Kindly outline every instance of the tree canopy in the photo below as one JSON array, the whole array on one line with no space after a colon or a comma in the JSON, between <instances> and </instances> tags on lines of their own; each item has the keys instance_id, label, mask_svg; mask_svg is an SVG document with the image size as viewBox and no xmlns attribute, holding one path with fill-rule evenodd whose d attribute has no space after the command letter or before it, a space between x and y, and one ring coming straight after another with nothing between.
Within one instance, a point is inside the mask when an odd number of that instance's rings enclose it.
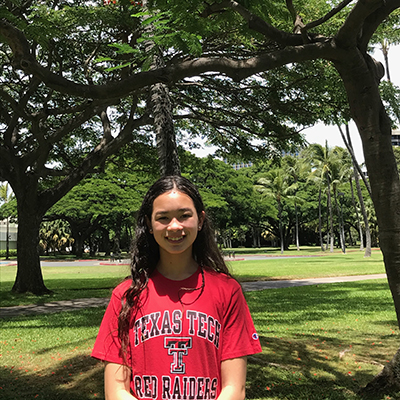
<instances>
[{"instance_id":1,"label":"tree canopy","mask_svg":"<svg viewBox=\"0 0 400 400\"><path fill-rule=\"evenodd\" d=\"M139 3L121 0L110 3L65 0L61 2L45 1L20 2L9 0L1 10L0 31L1 44L0 53L2 69L1 111L0 178L10 183L17 199L20 231L26 232L26 237L19 237L18 249L24 253L19 261L16 290L23 291L29 289L28 280L43 291L37 257L34 253L31 238L37 237L39 222L45 211L95 167L124 143L142 138L140 127L151 124L152 116L146 104L148 88L157 83L162 83L174 89L184 82L187 87L201 77L223 76L238 88L251 82L264 82L262 74L283 69L295 71L300 65L304 66L307 76L321 64L334 69L339 77L335 86L327 86L320 94L329 93L333 106L332 115L341 122L354 119L363 143L364 153L380 235L380 242L397 315L400 324L400 183L391 143L392 122L382 101L379 84L385 68L371 57L368 50L373 43L381 43L382 37L392 42L398 42L398 29L400 0L374 0L331 2L278 2L221 0L214 2L171 0L148 1L148 9L143 9ZM225 135L232 121L225 117L223 127L216 130L223 146L228 146L232 151L242 143L249 143L245 128L233 126L231 139ZM297 93L296 104L306 97L296 84L290 85L294 90L283 94L279 102L270 101L272 113ZM149 39L156 43L153 51L162 52L164 62L158 67L150 69L150 60L144 45ZM86 150L76 158L66 159L65 142L72 144L71 149ZM258 133L273 132L262 119L268 113L260 113L260 125L253 127ZM348 110L337 106L346 103L335 93L341 85L347 96ZM39 186L60 175L59 182L45 191L39 190ZM118 118L115 130L109 116L111 105ZM151 37L144 36L146 23L153 23ZM49 168L49 161L54 159L58 168ZM298 123L293 119L281 129ZM260 146L269 152L276 147ZM219 121L208 122L216 129ZM329 119L329 112L324 111L325 118ZM294 83L304 82L303 77Z\"/></svg>"}]
</instances>

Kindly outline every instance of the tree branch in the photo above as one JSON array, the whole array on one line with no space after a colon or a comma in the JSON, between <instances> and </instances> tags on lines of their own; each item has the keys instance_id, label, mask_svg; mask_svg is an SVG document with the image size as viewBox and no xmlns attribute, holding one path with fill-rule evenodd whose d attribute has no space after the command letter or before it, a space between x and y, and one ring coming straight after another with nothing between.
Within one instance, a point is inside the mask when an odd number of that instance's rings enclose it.
<instances>
[{"instance_id":1,"label":"tree branch","mask_svg":"<svg viewBox=\"0 0 400 400\"><path fill-rule=\"evenodd\" d=\"M248 24L249 28L263 35L267 38L279 44L284 47L289 46L295 46L303 44L304 41L301 35L286 32L278 29L269 24L258 16L252 13L244 7L235 1L231 0L225 0L220 3L216 3L206 8L202 15L203 16L207 16L219 11L230 8L238 13ZM296 15L294 17L294 21L296 21ZM296 14L294 9L293 7L294 14Z\"/></svg>"},{"instance_id":2,"label":"tree branch","mask_svg":"<svg viewBox=\"0 0 400 400\"><path fill-rule=\"evenodd\" d=\"M297 37L296 41L285 41L285 45L292 44L298 47L289 47L278 52L263 53L245 60L236 60L225 57L205 57L184 61L178 64L136 74L119 82L100 85L88 85L78 84L50 71L39 64L30 52L28 42L22 33L5 21L0 21L0 34L4 34L14 53L13 63L28 74L32 74L43 82L49 87L63 93L85 98L91 98L106 99L112 97L122 97L134 91L158 82L165 83L175 82L186 77L193 76L212 71L225 74L235 80L239 81L253 74L278 67L288 63L299 62L319 58L331 59L335 53L335 48L331 47L327 39L321 39L317 42L304 46L299 35L287 35ZM253 25L265 23L260 19L256 18Z\"/></svg>"},{"instance_id":3,"label":"tree branch","mask_svg":"<svg viewBox=\"0 0 400 400\"><path fill-rule=\"evenodd\" d=\"M88 154L81 164L72 171L69 174L64 180L54 187L41 193L40 197L45 207L53 204L60 199L88 173L96 166L102 163L109 155L114 154L123 146L132 140L132 134L134 130L149 123L149 118L147 114L138 119L133 118L134 111L136 107L136 100L133 104L128 121L117 137L108 142L102 141Z\"/></svg>"},{"instance_id":4,"label":"tree branch","mask_svg":"<svg viewBox=\"0 0 400 400\"><path fill-rule=\"evenodd\" d=\"M335 37L335 41L342 47L346 48L355 47L358 43L360 37L361 37L365 21L370 15L378 9L384 4L384 0L366 0L364 1L357 1L354 7L339 30Z\"/></svg>"},{"instance_id":5,"label":"tree branch","mask_svg":"<svg viewBox=\"0 0 400 400\"><path fill-rule=\"evenodd\" d=\"M94 101L91 106L87 107L83 112L70 120L52 134L44 135L44 132L40 129L35 130L36 135L30 137L29 141L37 140L39 141L39 145L36 150L26 154L21 160L26 165L32 165L35 163L39 169L44 166L53 144L57 142L72 131L77 128L97 114L104 108L104 105ZM25 141L18 146L21 149L26 146L27 141Z\"/></svg>"},{"instance_id":6,"label":"tree branch","mask_svg":"<svg viewBox=\"0 0 400 400\"><path fill-rule=\"evenodd\" d=\"M396 9L400 7L400 0L388 0L381 3L383 4L365 20L359 41L359 48L366 51L371 38L380 24Z\"/></svg>"}]
</instances>

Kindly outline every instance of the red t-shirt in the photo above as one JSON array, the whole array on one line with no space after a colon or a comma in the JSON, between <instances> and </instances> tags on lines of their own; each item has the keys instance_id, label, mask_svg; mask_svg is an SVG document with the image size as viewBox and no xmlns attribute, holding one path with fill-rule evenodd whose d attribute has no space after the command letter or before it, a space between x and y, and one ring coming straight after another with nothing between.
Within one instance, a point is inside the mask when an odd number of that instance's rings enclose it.
<instances>
[{"instance_id":1,"label":"red t-shirt","mask_svg":"<svg viewBox=\"0 0 400 400\"><path fill-rule=\"evenodd\" d=\"M200 269L186 280L176 281L168 279L156 271L151 276L146 290L141 294L141 307L132 321L129 333L130 341L127 357L128 366L132 369L131 389L135 397L149 399L216 399L221 391L221 361L261 352L261 347L245 300L240 285L233 279L223 274L203 269L204 275ZM110 303L105 313L93 351L91 356L113 363L124 364L117 333L117 320L121 307L122 297L132 281L128 280L119 285L113 292Z\"/></svg>"}]
</instances>

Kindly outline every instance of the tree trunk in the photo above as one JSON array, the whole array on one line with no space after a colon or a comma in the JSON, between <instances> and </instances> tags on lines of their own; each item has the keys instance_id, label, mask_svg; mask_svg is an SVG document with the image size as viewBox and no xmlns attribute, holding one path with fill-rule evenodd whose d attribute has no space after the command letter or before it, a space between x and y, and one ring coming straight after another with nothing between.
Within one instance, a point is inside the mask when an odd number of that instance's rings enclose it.
<instances>
[{"instance_id":1,"label":"tree trunk","mask_svg":"<svg viewBox=\"0 0 400 400\"><path fill-rule=\"evenodd\" d=\"M341 211L338 204L337 195L337 191L335 187L333 191L334 193L334 200L339 223L339 234L340 246L343 253L345 253L344 233L343 221L342 220L341 215Z\"/></svg>"},{"instance_id":2,"label":"tree trunk","mask_svg":"<svg viewBox=\"0 0 400 400\"><path fill-rule=\"evenodd\" d=\"M363 197L360 183L357 171L354 171L355 180L358 198L359 199L360 207L363 218L365 229L365 240L366 238L364 257L371 257L371 235L369 223L367 214Z\"/></svg>"},{"instance_id":3,"label":"tree trunk","mask_svg":"<svg viewBox=\"0 0 400 400\"><path fill-rule=\"evenodd\" d=\"M295 225L296 244L297 251L300 251L299 238L299 222L298 215L297 204L295 201L294 205L295 209L295 220L296 218Z\"/></svg>"},{"instance_id":4,"label":"tree trunk","mask_svg":"<svg viewBox=\"0 0 400 400\"><path fill-rule=\"evenodd\" d=\"M323 240L322 231L322 212L321 207L322 209L321 201L321 197L322 193L321 186L319 188L319 198L318 202L319 220L319 233L321 250L324 251L325 251Z\"/></svg>"},{"instance_id":5,"label":"tree trunk","mask_svg":"<svg viewBox=\"0 0 400 400\"><path fill-rule=\"evenodd\" d=\"M360 246L360 251L364 250L364 245L363 232L359 214L357 207L354 193L354 189L352 181L352 177L350 177L349 180L351 191L351 195L353 207L354 208L357 220L357 224L359 232ZM353 175L356 180L355 176L357 172L353 167Z\"/></svg>"},{"instance_id":6,"label":"tree trunk","mask_svg":"<svg viewBox=\"0 0 400 400\"><path fill-rule=\"evenodd\" d=\"M339 124L337 123L338 127L344 143L350 154L353 164L354 169L358 171L359 175L363 181L370 197L372 198L370 185L368 180L366 177L357 161L354 151L350 135L349 125L347 124L345 125L346 129L346 137L344 134Z\"/></svg>"},{"instance_id":7,"label":"tree trunk","mask_svg":"<svg viewBox=\"0 0 400 400\"><path fill-rule=\"evenodd\" d=\"M151 101L154 120L154 128L156 135L157 150L159 158L160 170L162 176L169 175L180 175L180 162L176 142L176 138L172 116L172 107L167 86L160 83L152 86L150 91L151 93Z\"/></svg>"},{"instance_id":8,"label":"tree trunk","mask_svg":"<svg viewBox=\"0 0 400 400\"><path fill-rule=\"evenodd\" d=\"M385 365L381 372L376 375L365 387L361 389L361 394L369 397L370 398L376 398L381 397L382 392L393 391L393 390L397 391L400 390L400 347L390 362Z\"/></svg>"},{"instance_id":9,"label":"tree trunk","mask_svg":"<svg viewBox=\"0 0 400 400\"><path fill-rule=\"evenodd\" d=\"M389 65L389 59L388 55L389 51L389 45L387 41L383 40L381 43L381 47L382 53L384 57L386 74L387 78L388 81L391 82L390 72Z\"/></svg>"},{"instance_id":10,"label":"tree trunk","mask_svg":"<svg viewBox=\"0 0 400 400\"><path fill-rule=\"evenodd\" d=\"M369 183L365 178L363 173L360 169L355 157L351 140L349 127L350 126L346 125L346 131L347 141L343 134L342 135L344 141L349 151L352 156L353 164L354 176L356 185L357 193L359 199L360 207L365 227L366 242L365 247L364 257L371 257L371 235L368 218L363 197L360 184L359 175L360 174L366 186L368 192L372 199L371 189Z\"/></svg>"},{"instance_id":11,"label":"tree trunk","mask_svg":"<svg viewBox=\"0 0 400 400\"><path fill-rule=\"evenodd\" d=\"M106 229L102 227L101 228L101 239L102 247L101 251L104 251L106 257L110 255L111 253L111 249L109 235L109 231Z\"/></svg>"},{"instance_id":12,"label":"tree trunk","mask_svg":"<svg viewBox=\"0 0 400 400\"><path fill-rule=\"evenodd\" d=\"M284 252L284 238L282 222L282 215L281 217L282 211L282 206L280 201L278 201L278 216L279 224L280 240L281 254L285 253Z\"/></svg>"},{"instance_id":13,"label":"tree trunk","mask_svg":"<svg viewBox=\"0 0 400 400\"><path fill-rule=\"evenodd\" d=\"M72 220L68 220L70 226L71 234L74 240L72 247L72 251L74 255L78 258L80 258L83 256L84 246L84 230L81 225Z\"/></svg>"},{"instance_id":14,"label":"tree trunk","mask_svg":"<svg viewBox=\"0 0 400 400\"><path fill-rule=\"evenodd\" d=\"M372 192L372 198L375 208L379 228L380 244L383 255L389 285L394 302L398 322L400 326L400 183L399 176L391 142L391 122L387 115L380 96L378 84L382 77L381 68L368 56L352 49L352 52L347 52L346 60L335 65L343 79L349 100L350 108L353 118L356 123L362 140L365 159ZM400 371L400 358L398 353L387 368L393 372ZM399 387L400 379L398 373L393 375L395 382ZM387 377L378 386L382 387L389 382Z\"/></svg>"},{"instance_id":15,"label":"tree trunk","mask_svg":"<svg viewBox=\"0 0 400 400\"><path fill-rule=\"evenodd\" d=\"M170 98L168 86L162 83L156 83L150 87L150 102L154 121L153 124L156 137L156 144L158 153L161 176L172 175L181 175L179 157L176 142L176 138L172 114L172 106ZM165 66L164 60L155 43L151 41L146 41L146 53L152 54L153 59L150 69L157 69ZM154 30L152 24L148 24L146 28L149 34ZM147 9L147 0L143 0L143 9Z\"/></svg>"},{"instance_id":16,"label":"tree trunk","mask_svg":"<svg viewBox=\"0 0 400 400\"><path fill-rule=\"evenodd\" d=\"M16 191L13 187L17 199L18 217L18 232L17 237L18 253L17 261L18 265L16 278L13 286L12 291L19 293L23 293L30 292L36 295L42 295L52 292L46 288L43 280L38 249L39 243L39 232L42 215L38 210L37 204L36 189L35 184L33 195L29 185L24 186L21 183Z\"/></svg>"},{"instance_id":17,"label":"tree trunk","mask_svg":"<svg viewBox=\"0 0 400 400\"><path fill-rule=\"evenodd\" d=\"M331 197L330 180L328 174L327 177L327 198L328 210L329 220L330 240L330 252L333 252L334 242L334 238L333 221L333 217L332 206Z\"/></svg>"}]
</instances>

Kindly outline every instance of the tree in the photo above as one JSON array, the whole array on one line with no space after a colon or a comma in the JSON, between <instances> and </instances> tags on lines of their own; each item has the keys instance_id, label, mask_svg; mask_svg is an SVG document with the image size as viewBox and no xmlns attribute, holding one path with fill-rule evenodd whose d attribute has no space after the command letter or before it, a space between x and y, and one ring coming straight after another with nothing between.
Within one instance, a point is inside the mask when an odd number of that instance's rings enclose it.
<instances>
[{"instance_id":1,"label":"tree","mask_svg":"<svg viewBox=\"0 0 400 400\"><path fill-rule=\"evenodd\" d=\"M211 217L215 228L218 232L221 238L225 238L225 244L232 244L233 233L242 226L250 227L258 222L260 210L257 196L254 196L252 182L244 175L236 171L229 165L210 156L202 159L200 159L187 153L181 156L182 164L182 173L194 182L199 189L203 197L205 205Z\"/></svg>"},{"instance_id":2,"label":"tree","mask_svg":"<svg viewBox=\"0 0 400 400\"><path fill-rule=\"evenodd\" d=\"M109 236L109 232L113 231L113 252L120 253L120 244L121 232L124 226L130 226L134 225L133 217L139 208L143 197L154 178L153 174L137 172L133 170L120 171L112 164L107 166L105 171L86 178L53 206L46 215L46 219L51 220L61 219L69 223L70 229L74 240L73 247L76 256L81 257L84 250L84 243L88 244L90 237L96 230L100 230ZM129 247L129 237L125 247Z\"/></svg>"},{"instance_id":3,"label":"tree","mask_svg":"<svg viewBox=\"0 0 400 400\"><path fill-rule=\"evenodd\" d=\"M157 82L172 84L182 79L212 72L222 74L237 81L243 80L255 74L288 65L307 64L311 67L316 60L321 60L335 68L347 94L350 113L356 124L363 143L364 154L379 227L381 248L384 255L385 265L399 323L400 315L400 181L390 139L392 123L385 109L379 90L379 84L385 69L368 54L369 46L380 41L374 34L381 26L393 27L398 23L400 0L379 1L375 0L355 1L345 0L337 5L327 2L315 2L315 7L310 7L310 2L297 5L299 9L289 0L285 9L281 3L255 1L242 5L232 0L205 3L199 0L190 2L160 0L153 2L159 10L169 11L173 17L175 32L192 37L194 32L205 33L200 52L194 56L187 50L169 59L165 66L151 71L136 70L126 79L118 79L108 84L98 81L93 84L87 84L72 75L61 75L55 67L40 60L20 29L16 29L14 16L0 22L0 36L9 44L13 67L25 76L33 76L47 87L61 93L93 99L121 98L128 94L135 93ZM387 374L387 383L396 384ZM225 34L221 40L221 27ZM387 365L385 373L393 366Z\"/></svg>"},{"instance_id":4,"label":"tree","mask_svg":"<svg viewBox=\"0 0 400 400\"><path fill-rule=\"evenodd\" d=\"M295 211L296 225L295 235L296 239L296 243L297 251L301 250L300 249L299 236L299 225L298 208L298 204L299 200L296 195L298 191L298 183L301 178L309 168L307 164L303 162L304 160L297 156L292 156L288 155L283 158L283 167L286 174L290 176L293 180L294 188L294 194L293 198ZM302 202L301 198L299 202Z\"/></svg>"},{"instance_id":5,"label":"tree","mask_svg":"<svg viewBox=\"0 0 400 400\"><path fill-rule=\"evenodd\" d=\"M285 175L283 168L276 168L271 170L262 177L258 179L255 189L260 192L263 196L272 198L276 201L278 213L278 219L280 240L281 254L283 254L285 247L285 243L283 222L283 218L282 214L285 200L292 197L292 193L295 193L297 186L296 184L290 184L287 173Z\"/></svg>"},{"instance_id":6,"label":"tree","mask_svg":"<svg viewBox=\"0 0 400 400\"><path fill-rule=\"evenodd\" d=\"M138 1L133 4L128 0L100 3L79 0L70 4L47 1L17 2L9 1L0 10L0 58L2 87L0 91L1 106L0 111L0 179L8 181L14 191L17 200L19 229L18 234L18 270L13 290L19 292L31 291L36 294L48 292L42 277L38 252L39 226L48 209L60 199L89 173L98 172L106 159L128 143L137 144L137 155L142 156L140 143L153 143L154 136L152 126L159 116L162 123L165 113L158 113L148 87L159 88L165 95L155 96L169 109L167 94L171 80L161 71L169 66L172 59L181 60L183 49L196 47L201 50L195 34L182 35L182 30L174 30L174 24L168 26L168 35L162 28L166 21L162 13L159 19L148 18ZM72 95L47 83L45 75L70 80L69 88L81 85L92 87L107 87L106 91L93 96L84 90ZM213 118L208 124L214 121L227 132L234 131L233 147L240 148L247 144L249 136L236 136L239 125L231 125L230 121ZM25 52L44 73L43 75L21 70ZM121 91L118 87L121 82L150 73L155 79L148 81L146 77L136 89L124 84ZM150 39L140 22L160 20ZM152 57L164 48L168 49L161 55L166 67L154 64L151 69ZM177 156L171 164L169 144L161 157L162 162L177 166ZM175 149L171 120L161 129L171 133L166 141ZM177 119L182 116L182 107L188 106L181 100L175 112ZM149 40L155 43L150 56L147 52ZM264 155L270 151L264 143L261 148ZM275 143L279 145L279 135L272 133ZM287 133L294 130L278 126ZM264 139L270 134L263 128ZM263 114L262 123L267 123ZM188 128L187 122L181 128ZM207 130L204 126L201 134Z\"/></svg>"},{"instance_id":7,"label":"tree","mask_svg":"<svg viewBox=\"0 0 400 400\"><path fill-rule=\"evenodd\" d=\"M74 241L69 230L67 225L64 221L60 220L50 221L42 222L41 227L39 234L39 244L42 250L48 255L51 251L56 252L61 252L66 250L66 248L71 246Z\"/></svg>"},{"instance_id":8,"label":"tree","mask_svg":"<svg viewBox=\"0 0 400 400\"><path fill-rule=\"evenodd\" d=\"M115 98L90 101L80 98L66 97L45 86L37 76L20 74L13 66L13 50L5 44L8 35L20 35L2 18L1 26L12 30L1 33L0 60L3 69L2 78L4 83L0 91L2 106L0 113L1 135L0 140L0 178L8 181L15 194L18 210L18 270L13 290L19 292L31 291L36 294L48 292L41 275L39 255L37 251L39 242L39 226L47 210L60 199L89 172L93 172L108 157L127 143L134 140L134 133L137 128L149 122L148 116L141 114L136 105L136 100L132 96L122 102ZM38 22L30 27L26 20L18 22L28 30L32 28L31 35L36 37L37 42L27 45L32 49L39 60L50 68L57 68L59 75L66 74L73 79L92 84L102 82L100 74L90 73L89 68L77 69L75 55L95 53L95 49L90 43L105 27L107 19L100 8L94 19L90 9L81 10L81 14L71 9L63 9L63 16L56 12L49 12L48 19L59 28L53 29L41 16L45 5L37 4L28 9L20 9L17 4L8 2L8 9L1 9L14 22L19 11ZM78 35L72 30L84 21L94 29ZM109 117L113 113L118 115L111 124ZM115 105L112 112L109 105Z\"/></svg>"},{"instance_id":9,"label":"tree","mask_svg":"<svg viewBox=\"0 0 400 400\"><path fill-rule=\"evenodd\" d=\"M333 252L334 239L333 216L331 194L331 186L334 178L333 175L337 168L338 158L335 150L330 148L326 142L324 147L318 144L311 144L306 152L306 156L314 169L311 174L318 177L320 181L326 184L327 201L329 224L330 252Z\"/></svg>"}]
</instances>

